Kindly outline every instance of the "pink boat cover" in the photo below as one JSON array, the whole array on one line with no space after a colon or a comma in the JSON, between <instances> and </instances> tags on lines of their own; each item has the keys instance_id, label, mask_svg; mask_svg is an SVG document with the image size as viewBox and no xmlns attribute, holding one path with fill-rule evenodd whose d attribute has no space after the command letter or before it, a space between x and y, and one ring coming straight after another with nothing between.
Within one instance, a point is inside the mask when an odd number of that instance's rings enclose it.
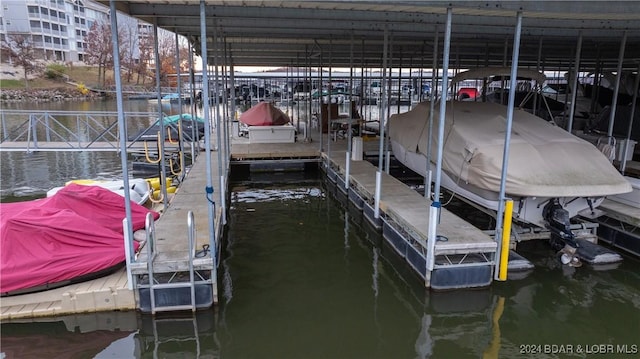
<instances>
[{"instance_id":1,"label":"pink boat cover","mask_svg":"<svg viewBox=\"0 0 640 359\"><path fill-rule=\"evenodd\" d=\"M50 286L107 269L125 261L124 241L122 221L126 216L123 197L109 190L96 186L70 184L51 197L31 201L11 203L0 203L1 260L0 265L0 292L4 295L9 292L22 291L39 287ZM156 220L160 215L132 201L131 206L133 231L144 228L146 213L151 212ZM134 242L136 251L139 243Z\"/></svg>"},{"instance_id":2,"label":"pink boat cover","mask_svg":"<svg viewBox=\"0 0 640 359\"><path fill-rule=\"evenodd\" d=\"M238 121L250 126L275 126L284 125L290 122L289 117L283 112L268 102L261 102L242 113Z\"/></svg>"}]
</instances>

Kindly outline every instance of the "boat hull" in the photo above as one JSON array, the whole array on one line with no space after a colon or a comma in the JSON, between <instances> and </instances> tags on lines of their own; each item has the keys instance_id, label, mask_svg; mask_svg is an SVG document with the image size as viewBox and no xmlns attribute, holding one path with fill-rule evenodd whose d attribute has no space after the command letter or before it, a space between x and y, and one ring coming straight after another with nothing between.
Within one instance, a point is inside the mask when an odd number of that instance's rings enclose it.
<instances>
[{"instance_id":1,"label":"boat hull","mask_svg":"<svg viewBox=\"0 0 640 359\"><path fill-rule=\"evenodd\" d=\"M442 172L440 185L454 194L485 209L495 217L498 210L499 202L499 195L497 192L475 189L475 191L463 186L446 172ZM512 217L516 221L541 227L545 227L545 220L543 216L543 209L545 205L552 197L510 197L514 202ZM391 144L394 155L403 159L401 163L419 175L426 176L427 172L426 160L426 156L419 153L406 151L403 147L396 142L392 140ZM580 198L572 197L560 197L559 202L569 213L570 217L574 217L579 213L585 211L590 211L600 205L605 198L600 196L598 197L585 197ZM435 174L435 165L431 163L430 170ZM591 201L591 205L587 200Z\"/></svg>"}]
</instances>

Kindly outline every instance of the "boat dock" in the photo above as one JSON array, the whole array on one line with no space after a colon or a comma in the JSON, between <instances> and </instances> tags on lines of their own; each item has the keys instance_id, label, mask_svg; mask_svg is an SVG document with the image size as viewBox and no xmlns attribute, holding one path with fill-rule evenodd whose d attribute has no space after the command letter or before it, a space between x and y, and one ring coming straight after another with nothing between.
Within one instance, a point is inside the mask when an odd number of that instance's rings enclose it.
<instances>
[{"instance_id":1,"label":"boat dock","mask_svg":"<svg viewBox=\"0 0 640 359\"><path fill-rule=\"evenodd\" d=\"M58 315L89 312L124 310L160 311L164 309L175 309L175 301L184 302L184 288L190 289L193 283L198 292L196 307L211 306L216 299L217 291L215 276L214 256L218 255L215 247L219 244L223 227L221 206L216 206L214 225L216 246L210 246L209 241L207 198L205 193L206 181L206 156L202 153L197 158L159 219L154 224L155 258L151 263L147 260L152 241L147 240L141 250L138 259L129 265L134 279L130 284L126 268L122 268L111 275L80 283L41 292L5 297L0 300L0 320ZM189 250L189 233L188 212L192 212L195 231L194 245L196 252L194 257ZM218 158L212 151L211 166L214 170L213 177L218 178ZM162 301L168 297L163 291L177 291L180 295L169 298L171 305ZM218 182L214 181L214 202L219 203L217 199L220 189ZM149 290L155 290L158 301L153 303L149 298ZM148 279L151 272L155 279L155 286L150 286ZM193 281L189 280L190 267L196 275ZM188 265L190 257L193 266Z\"/></svg>"},{"instance_id":2,"label":"boat dock","mask_svg":"<svg viewBox=\"0 0 640 359\"><path fill-rule=\"evenodd\" d=\"M1 298L1 320L88 312L137 309L146 312L197 309L212 306L218 300L216 270L224 225L224 210L219 200L220 190L226 196L226 188L220 188L217 152L211 151L213 194L209 198L215 202L215 213L213 242L208 228L209 206L206 190L206 159L204 153L200 153L159 219L149 228L146 242L139 255L129 266L132 283L127 279L127 271L123 268L108 276L81 283L42 292ZM446 239L436 243L436 271L428 276L425 270L425 250L429 204L421 195L396 179L384 173L380 206L380 230L399 255L424 279L427 286L441 289L464 287L485 286L491 284L493 261L496 245L491 237L444 209L438 229L439 238ZM288 163L321 163L331 180L333 173L344 182L346 140L331 141L331 156L320 150L320 139L290 143L250 143L246 138L236 137L231 140L230 163L255 165L268 163L279 166ZM371 218L376 168L369 161L351 161L350 188L354 201L364 207L363 213L366 218ZM364 141L366 149L377 147L378 141ZM227 170L223 165L224 177L226 181Z\"/></svg>"},{"instance_id":3,"label":"boat dock","mask_svg":"<svg viewBox=\"0 0 640 359\"><path fill-rule=\"evenodd\" d=\"M612 246L622 250L637 257L640 257L640 208L632 206L609 199L605 199L598 209L602 215L592 220L598 223L598 231L600 239Z\"/></svg>"},{"instance_id":4,"label":"boat dock","mask_svg":"<svg viewBox=\"0 0 640 359\"><path fill-rule=\"evenodd\" d=\"M432 272L427 270L427 236L429 225L429 214L430 202L417 192L390 175L383 172L379 205L380 209L379 219L375 218L373 205L375 192L377 167L367 161L350 161L348 188L345 184L346 166L346 151L336 150L328 157L327 170L329 178L335 178L338 187L358 208L362 208L365 218L375 227L381 227L383 236L387 242L414 270L425 282L426 287L443 290L487 286L492 282L496 242L487 234L458 217L445 208L441 209L435 248L435 266Z\"/></svg>"}]
</instances>

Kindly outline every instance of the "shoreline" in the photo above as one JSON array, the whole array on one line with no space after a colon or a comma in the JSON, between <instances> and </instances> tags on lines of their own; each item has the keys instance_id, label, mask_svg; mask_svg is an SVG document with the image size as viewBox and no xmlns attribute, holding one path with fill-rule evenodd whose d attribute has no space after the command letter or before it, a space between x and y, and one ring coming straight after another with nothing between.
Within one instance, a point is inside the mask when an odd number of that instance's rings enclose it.
<instances>
[{"instance_id":1,"label":"shoreline","mask_svg":"<svg viewBox=\"0 0 640 359\"><path fill-rule=\"evenodd\" d=\"M105 96L98 93L90 92L86 94L82 94L78 89L72 88L60 87L58 88L49 88L45 89L41 88L33 89L0 89L0 103L33 102L53 102L79 100L90 100L102 98Z\"/></svg>"}]
</instances>

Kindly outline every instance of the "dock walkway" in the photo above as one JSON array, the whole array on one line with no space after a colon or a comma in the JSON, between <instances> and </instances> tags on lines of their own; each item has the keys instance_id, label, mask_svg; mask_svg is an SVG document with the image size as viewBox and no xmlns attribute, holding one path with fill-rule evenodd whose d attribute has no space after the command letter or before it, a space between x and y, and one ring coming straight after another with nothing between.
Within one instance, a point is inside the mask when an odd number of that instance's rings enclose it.
<instances>
[{"instance_id":1,"label":"dock walkway","mask_svg":"<svg viewBox=\"0 0 640 359\"><path fill-rule=\"evenodd\" d=\"M135 290L128 289L127 271L123 268L110 275L84 282L46 291L0 298L0 320L38 317L89 312L139 309L140 298L136 298ZM203 245L209 243L207 200L205 196L206 178L206 156L202 152L196 160L187 175L170 201L167 209L155 223L158 256L154 262L154 269L159 271L181 272L185 270L189 256L187 241L187 212L193 210L196 227L196 248L201 250ZM147 254L146 245L142 248L138 260L131 265L132 274L144 276L147 274ZM213 270L213 260L210 254L194 260L196 270ZM214 200L219 190L217 153L212 151L211 158L213 174ZM221 219L222 209L217 205L214 227L216 231L216 240L221 235L223 226ZM215 298L217 286L212 284L212 290Z\"/></svg>"},{"instance_id":2,"label":"dock walkway","mask_svg":"<svg viewBox=\"0 0 640 359\"><path fill-rule=\"evenodd\" d=\"M416 271L426 282L428 287L447 289L462 287L484 286L490 284L492 270L497 244L490 236L463 220L443 207L437 229L438 240L435 245L435 256L436 270L432 273L426 273L427 236L429 225L429 216L430 202L417 192L411 189L397 179L383 172L382 176L381 197L379 202L383 226L383 234L399 255L403 256ZM374 201L377 167L366 161L350 161L349 186L349 199L352 191L370 206ZM346 160L345 151L335 150L328 159L340 177L344 178L346 171ZM438 271L445 273L439 277L433 274ZM456 278L450 283L444 283L452 277Z\"/></svg>"},{"instance_id":3,"label":"dock walkway","mask_svg":"<svg viewBox=\"0 0 640 359\"><path fill-rule=\"evenodd\" d=\"M165 210L155 224L156 257L153 261L153 271L159 274L150 285L149 280L148 242L143 248L137 259L130 267L134 280L134 290L129 290L126 270L122 269L111 275L93 280L48 291L2 298L0 306L2 320L89 312L119 310L155 311L172 295L158 293L165 289L178 291L178 302L188 297L189 286L179 282L188 276L192 267L199 287L194 290L203 307L217 301L216 262L219 258L218 248L224 225L223 209L218 201L220 190L226 197L226 188L220 189L220 175L227 176L227 167L220 174L217 152L211 151L212 184L214 188L213 198L216 202L214 224L216 245L212 248L206 248L210 243L208 215L209 203L206 194L207 176L206 156L201 152ZM462 278L462 286L488 285L491 280L491 271L496 244L489 236L443 208L437 235L448 240L435 243L436 265L442 276L432 275L427 283L434 287L441 286L449 277ZM425 260L429 204L422 196L391 176L383 173L380 207L385 228L383 233L399 254L406 259L419 275L426 279ZM273 144L267 143L249 143L245 138L234 138L231 142L231 161L242 163L266 161L280 162L285 161L319 162L323 158L344 177L346 141L331 141L331 157L321 150L318 141ZM355 191L367 202L373 203L376 167L365 161L351 161L350 173L351 190ZM189 254L187 216L188 211L193 211L195 223L195 252L201 255ZM405 243L400 245L397 239L389 237L389 228L394 233L405 235ZM364 147L377 147L377 141L366 141ZM186 307L188 303L177 305L172 302L168 307ZM157 303L150 303L153 295Z\"/></svg>"}]
</instances>

